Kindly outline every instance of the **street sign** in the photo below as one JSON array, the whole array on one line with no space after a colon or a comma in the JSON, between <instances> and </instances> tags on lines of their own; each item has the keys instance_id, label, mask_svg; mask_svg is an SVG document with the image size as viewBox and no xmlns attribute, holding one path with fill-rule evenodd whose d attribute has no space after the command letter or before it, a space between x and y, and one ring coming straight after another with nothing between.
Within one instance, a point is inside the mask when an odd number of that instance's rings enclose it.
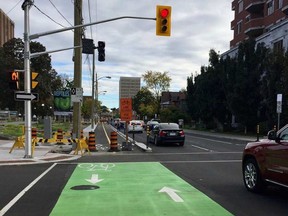
<instances>
[{"instance_id":1,"label":"street sign","mask_svg":"<svg viewBox=\"0 0 288 216\"><path fill-rule=\"evenodd\" d=\"M121 98L120 101L120 117L122 121L131 121L132 119L132 99L130 98Z\"/></svg>"},{"instance_id":2,"label":"street sign","mask_svg":"<svg viewBox=\"0 0 288 216\"><path fill-rule=\"evenodd\" d=\"M31 101L33 100L38 101L39 99L39 94L37 93L27 93L20 91L22 92L15 92L14 97L15 100L18 101Z\"/></svg>"},{"instance_id":3,"label":"street sign","mask_svg":"<svg viewBox=\"0 0 288 216\"><path fill-rule=\"evenodd\" d=\"M74 102L82 102L83 100L83 88L71 88L71 101Z\"/></svg>"}]
</instances>

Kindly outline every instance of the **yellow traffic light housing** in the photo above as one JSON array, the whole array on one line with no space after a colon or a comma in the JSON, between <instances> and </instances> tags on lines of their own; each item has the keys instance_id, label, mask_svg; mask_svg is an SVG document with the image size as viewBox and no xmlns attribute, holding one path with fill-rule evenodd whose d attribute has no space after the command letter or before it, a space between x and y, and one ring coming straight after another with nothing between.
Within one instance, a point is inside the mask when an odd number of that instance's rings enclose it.
<instances>
[{"instance_id":1,"label":"yellow traffic light housing","mask_svg":"<svg viewBox=\"0 0 288 216\"><path fill-rule=\"evenodd\" d=\"M32 77L31 75L32 81L31 87L32 89L37 88L35 87L39 84L38 83L37 81L33 81L37 78L38 74L37 72L32 72Z\"/></svg>"},{"instance_id":2,"label":"yellow traffic light housing","mask_svg":"<svg viewBox=\"0 0 288 216\"><path fill-rule=\"evenodd\" d=\"M161 36L170 36L171 34L171 13L172 9L171 6L167 6L157 5L156 8L156 35Z\"/></svg>"}]
</instances>

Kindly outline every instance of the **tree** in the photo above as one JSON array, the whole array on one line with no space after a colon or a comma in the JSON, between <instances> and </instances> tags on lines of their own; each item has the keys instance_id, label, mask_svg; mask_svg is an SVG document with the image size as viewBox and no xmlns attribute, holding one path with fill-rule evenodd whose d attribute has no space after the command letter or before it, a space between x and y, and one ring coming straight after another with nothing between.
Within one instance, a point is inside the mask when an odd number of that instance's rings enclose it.
<instances>
[{"instance_id":1,"label":"tree","mask_svg":"<svg viewBox=\"0 0 288 216\"><path fill-rule=\"evenodd\" d=\"M38 86L34 89L32 91L39 94L39 102L33 102L33 112L37 114L39 112L43 113L43 106L46 110L46 115L51 109L49 108L53 106L53 94L54 90L63 88L63 84L60 77L54 69L52 69L51 62L51 58L47 53L38 57L31 59L31 71L36 72L39 74L37 78ZM8 108L11 110L17 110L22 114L24 109L23 102L19 102L12 100L6 100L7 97L14 98L13 94L14 94L13 90L10 90L8 85L7 78L7 72L14 69L23 70L24 68L24 44L21 38L14 38L4 44L2 48L0 48L0 56L1 62L0 66L2 75L0 79L0 84L4 87L5 91L0 97L0 108ZM31 53L42 52L46 50L44 46L38 42L31 42L30 47ZM20 86L23 91L23 72L22 74L22 83Z\"/></svg>"},{"instance_id":2,"label":"tree","mask_svg":"<svg viewBox=\"0 0 288 216\"><path fill-rule=\"evenodd\" d=\"M136 113L143 117L146 116L152 117L156 110L153 109L155 106L156 101L151 91L149 91L147 87L142 87L138 93L133 97L132 103L132 107L135 112L136 110ZM151 107L148 109L145 108L149 106ZM149 112L153 111L152 112L152 113ZM151 109L152 106L152 110Z\"/></svg>"},{"instance_id":3,"label":"tree","mask_svg":"<svg viewBox=\"0 0 288 216\"><path fill-rule=\"evenodd\" d=\"M160 107L160 103L161 95L162 91L168 91L168 90L170 86L171 79L168 75L168 72L164 72L162 73L160 72L146 71L144 75L142 75L146 83L146 87L151 90L155 97L157 101L157 108L156 106L157 113L159 113Z\"/></svg>"}]
</instances>

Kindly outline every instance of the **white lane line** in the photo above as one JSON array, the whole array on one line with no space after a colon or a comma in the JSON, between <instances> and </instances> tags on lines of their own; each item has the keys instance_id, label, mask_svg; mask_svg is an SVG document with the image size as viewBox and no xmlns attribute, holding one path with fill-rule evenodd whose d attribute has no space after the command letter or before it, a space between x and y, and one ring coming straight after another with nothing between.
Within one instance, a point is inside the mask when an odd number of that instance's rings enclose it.
<instances>
[{"instance_id":1,"label":"white lane line","mask_svg":"<svg viewBox=\"0 0 288 216\"><path fill-rule=\"evenodd\" d=\"M209 152L212 151L214 150L209 150L209 149L198 146L194 145L191 145L191 146L202 150L209 151Z\"/></svg>"},{"instance_id":2,"label":"white lane line","mask_svg":"<svg viewBox=\"0 0 288 216\"><path fill-rule=\"evenodd\" d=\"M243 161L241 160L204 160L200 161L158 161L161 163L238 163Z\"/></svg>"},{"instance_id":3,"label":"white lane line","mask_svg":"<svg viewBox=\"0 0 288 216\"><path fill-rule=\"evenodd\" d=\"M222 143L227 144L233 144L230 142L221 141L217 140L211 139L199 137L197 137L197 139L201 139L209 141Z\"/></svg>"},{"instance_id":4,"label":"white lane line","mask_svg":"<svg viewBox=\"0 0 288 216\"><path fill-rule=\"evenodd\" d=\"M4 215L20 198L27 192L43 177L58 164L56 163L55 163L51 166L39 176L25 188L16 196L4 207L0 210L0 215Z\"/></svg>"}]
</instances>

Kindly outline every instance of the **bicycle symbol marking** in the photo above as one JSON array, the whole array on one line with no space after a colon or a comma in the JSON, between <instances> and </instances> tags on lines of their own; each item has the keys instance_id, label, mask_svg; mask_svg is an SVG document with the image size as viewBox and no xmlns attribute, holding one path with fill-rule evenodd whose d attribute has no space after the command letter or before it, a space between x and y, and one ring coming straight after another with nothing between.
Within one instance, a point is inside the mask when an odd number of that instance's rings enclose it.
<instances>
[{"instance_id":1,"label":"bicycle symbol marking","mask_svg":"<svg viewBox=\"0 0 288 216\"><path fill-rule=\"evenodd\" d=\"M82 163L84 164L79 164L78 167L87 171L100 171L98 170L107 171L112 171L112 168L115 167L115 164L111 163L102 163L98 164L92 163Z\"/></svg>"}]
</instances>

